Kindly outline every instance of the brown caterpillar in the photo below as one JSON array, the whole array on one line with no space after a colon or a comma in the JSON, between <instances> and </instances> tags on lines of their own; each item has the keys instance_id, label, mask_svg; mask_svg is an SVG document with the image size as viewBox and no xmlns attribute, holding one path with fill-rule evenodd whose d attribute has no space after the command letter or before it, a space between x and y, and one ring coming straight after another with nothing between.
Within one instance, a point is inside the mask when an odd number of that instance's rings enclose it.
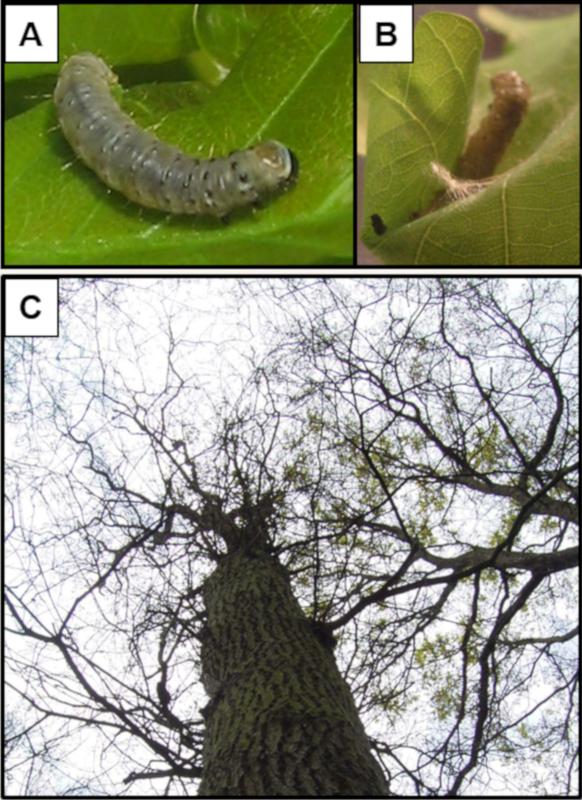
<instances>
[{"instance_id":1,"label":"brown caterpillar","mask_svg":"<svg viewBox=\"0 0 582 800\"><path fill-rule=\"evenodd\" d=\"M490 81L494 92L494 100L487 115L482 121L480 127L470 138L465 151L459 162L458 177L453 175L442 165L437 162L431 162L431 170L445 188L443 192L438 194L426 213L430 213L454 201L467 199L483 190L497 178L492 174L503 155L523 117L527 111L531 92L529 85L514 71L496 74Z\"/></svg>"},{"instance_id":2,"label":"brown caterpillar","mask_svg":"<svg viewBox=\"0 0 582 800\"><path fill-rule=\"evenodd\" d=\"M475 179L485 178L492 175L527 111L531 90L527 83L514 71L497 73L490 81L495 96L489 112L482 121L479 128L470 138L464 153L459 162L457 173L459 177Z\"/></svg>"},{"instance_id":3,"label":"brown caterpillar","mask_svg":"<svg viewBox=\"0 0 582 800\"><path fill-rule=\"evenodd\" d=\"M122 193L126 198L143 206L175 214L208 215L225 219L232 210L250 206L256 207L266 197L289 188L298 176L298 162L291 150L275 140L266 141L249 149L233 152L227 157L203 160L193 158L137 126L112 97L109 87L119 80L102 59L90 53L80 53L68 59L62 68L54 92L54 98L61 130L75 152L109 187Z\"/></svg>"}]
</instances>

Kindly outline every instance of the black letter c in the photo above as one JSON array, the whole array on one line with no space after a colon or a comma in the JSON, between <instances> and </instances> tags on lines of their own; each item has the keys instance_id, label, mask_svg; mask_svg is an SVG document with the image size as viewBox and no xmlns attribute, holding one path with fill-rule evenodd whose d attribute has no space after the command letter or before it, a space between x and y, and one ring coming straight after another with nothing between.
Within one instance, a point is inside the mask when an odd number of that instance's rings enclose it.
<instances>
[{"instance_id":1,"label":"black letter c","mask_svg":"<svg viewBox=\"0 0 582 800\"><path fill-rule=\"evenodd\" d=\"M39 303L41 302L39 297L35 295L28 295L23 298L20 305L20 309L23 316L27 318L32 319L38 317L41 313L40 309L36 311L32 313L27 313L26 304L29 300L33 300Z\"/></svg>"}]
</instances>

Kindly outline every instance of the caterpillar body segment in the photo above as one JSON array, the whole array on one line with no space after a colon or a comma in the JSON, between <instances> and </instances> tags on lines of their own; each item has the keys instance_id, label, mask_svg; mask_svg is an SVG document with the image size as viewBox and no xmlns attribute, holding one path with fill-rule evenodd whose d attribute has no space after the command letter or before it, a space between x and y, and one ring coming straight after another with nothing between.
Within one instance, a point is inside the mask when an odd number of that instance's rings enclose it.
<instances>
[{"instance_id":1,"label":"caterpillar body segment","mask_svg":"<svg viewBox=\"0 0 582 800\"><path fill-rule=\"evenodd\" d=\"M117 82L117 77L102 59L90 53L80 53L67 60L62 68L54 92L54 97L59 123L65 137L79 158L96 173L103 182L132 201L146 207L176 214L205 215L224 218L236 209L258 205L266 198L289 188L298 177L298 162L289 148L274 140L266 141L248 149L236 151L225 157L203 160L194 158L139 127L119 106L111 94L111 86Z\"/></svg>"}]
</instances>

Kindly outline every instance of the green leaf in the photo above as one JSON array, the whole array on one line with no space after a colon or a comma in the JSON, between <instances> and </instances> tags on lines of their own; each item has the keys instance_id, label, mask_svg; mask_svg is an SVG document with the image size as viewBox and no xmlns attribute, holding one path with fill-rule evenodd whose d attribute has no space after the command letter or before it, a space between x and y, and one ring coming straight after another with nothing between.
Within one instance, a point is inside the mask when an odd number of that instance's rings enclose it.
<instances>
[{"instance_id":1,"label":"green leaf","mask_svg":"<svg viewBox=\"0 0 582 800\"><path fill-rule=\"evenodd\" d=\"M149 63L161 63L187 55L192 48L193 4L86 4L60 4L59 9L59 44L60 64L74 53L87 51L95 53L118 67L122 66ZM49 74L55 78L59 70L59 63L23 63L19 64L7 64L5 68L5 81L10 82Z\"/></svg>"},{"instance_id":2,"label":"green leaf","mask_svg":"<svg viewBox=\"0 0 582 800\"><path fill-rule=\"evenodd\" d=\"M422 18L415 30L415 62L409 65L378 66L368 72L370 108L368 134L368 156L366 164L366 218L373 213L380 214L389 230L407 222L411 214L427 206L435 190L427 185L428 168L431 160L449 164L462 149L471 106L472 88L481 52L482 38L476 26L466 18L444 13L431 13Z\"/></svg>"},{"instance_id":3,"label":"green leaf","mask_svg":"<svg viewBox=\"0 0 582 800\"><path fill-rule=\"evenodd\" d=\"M468 454L468 460L475 469L492 468L498 464L502 451L500 445L500 430L497 422L493 422L489 428L478 425L473 433L474 443L473 449Z\"/></svg>"},{"instance_id":4,"label":"green leaf","mask_svg":"<svg viewBox=\"0 0 582 800\"><path fill-rule=\"evenodd\" d=\"M197 4L194 19L194 32L196 40L201 49L211 54L224 66L231 67L244 52L250 40L267 18L273 12L274 6L269 4Z\"/></svg>"},{"instance_id":5,"label":"green leaf","mask_svg":"<svg viewBox=\"0 0 582 800\"><path fill-rule=\"evenodd\" d=\"M257 212L235 215L229 226L212 219L171 216L137 207L115 192L109 193L103 183L77 159L68 170L63 168L72 160L72 152L58 129L51 100L11 119L6 126L6 258L9 265L117 264L156 265L290 264L351 263L353 244L352 221L353 189L353 71L351 63L353 39L351 6L313 5L274 6L224 81L211 91L195 83L158 82L124 92L122 106L133 114L138 124L149 126L162 121L155 133L161 138L198 157L222 154L272 137L281 140L295 152L301 165L298 185ZM104 48L95 49L116 67ZM194 36L190 17L189 41L194 48ZM60 46L70 54L69 42Z\"/></svg>"},{"instance_id":6,"label":"green leaf","mask_svg":"<svg viewBox=\"0 0 582 800\"><path fill-rule=\"evenodd\" d=\"M5 66L5 110L7 120L51 97L61 65L73 54L81 52L93 52L115 67L125 87L141 82L152 81L187 80L197 77L190 55L193 44L192 20L194 6L189 4L149 5L60 4L59 9L59 49L60 61L56 63L29 63L9 64Z\"/></svg>"},{"instance_id":7,"label":"green leaf","mask_svg":"<svg viewBox=\"0 0 582 800\"><path fill-rule=\"evenodd\" d=\"M365 228L362 240L389 265L579 265L579 15L532 21L506 15L492 7L483 7L481 15L486 23L506 36L506 54L495 60L482 62L478 75L476 71L482 36L468 19L441 13L427 14L415 28L415 64L376 68L368 73L370 109L366 169ZM503 175L482 192L415 220L414 216L427 210L440 186L430 173L430 162L437 161L452 171L464 147L474 84L476 101L471 114L470 131L477 127L491 100L490 77L505 70L516 70L532 88L531 107L496 172ZM380 215L389 231L384 236L375 234L369 221L372 214Z\"/></svg>"}]
</instances>

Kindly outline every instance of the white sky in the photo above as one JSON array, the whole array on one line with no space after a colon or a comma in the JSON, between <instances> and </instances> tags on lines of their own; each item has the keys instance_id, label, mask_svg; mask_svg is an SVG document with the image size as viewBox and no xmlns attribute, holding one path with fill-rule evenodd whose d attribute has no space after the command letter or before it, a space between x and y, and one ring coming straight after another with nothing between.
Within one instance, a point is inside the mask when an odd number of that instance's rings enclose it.
<instances>
[{"instance_id":1,"label":"white sky","mask_svg":"<svg viewBox=\"0 0 582 800\"><path fill-rule=\"evenodd\" d=\"M95 402L87 412L87 397L77 384L98 388L102 379L99 357L106 366L110 385L117 386L121 397L126 385L143 392L144 399L164 389L167 379L166 333L168 314L174 315L173 334L180 340L174 365L187 387L169 422L171 437L195 440L200 451L208 444L207 427L226 398L237 398L244 389L254 362L261 360L274 344L268 328L270 322L283 323L282 313L270 301L242 301L230 293L234 282L226 280L183 280L133 279L118 282L124 286L117 299L122 311L108 309L102 301L96 306L89 292L69 296L69 307L62 310L61 337L30 342L31 352L22 363L16 362L7 390L6 414L15 421L7 426L7 463L19 465L16 484L9 483L15 507L8 506L7 584L18 587L26 570L35 570L36 550L22 550L22 529L33 531L55 560L47 571L51 577L51 603L46 602L45 587L32 586L36 613L45 620L61 616L81 587L87 584L86 575L70 573L75 554L68 551L68 541L50 542L54 531L68 519L73 520L80 510L62 503L67 496L69 472L78 480L86 473L84 461L53 430L55 404L63 409L79 430L107 431L110 451L124 452L131 462L127 476L133 488L152 491L151 478L155 467L149 445L129 434L111 414L110 407ZM109 654L110 669L116 670L117 643L110 633L97 635L90 623L106 608L110 598L87 599L78 611L77 641ZM491 530L498 524L497 500L482 498L478 508L454 509L449 518L456 528L467 527L467 541L474 543L474 531L479 530L480 543L486 544L485 517L490 515ZM83 733L78 744L67 742L79 767L90 777L101 772L97 749L91 734ZM519 787L500 763L498 778L488 791L502 791ZM369 722L369 733L385 737L385 722ZM565 627L573 622L576 610L562 606ZM206 702L202 691L186 699L190 706ZM403 722L397 738L407 738L411 720ZM516 293L523 280L508 283L508 297ZM25 673L8 676L18 685L24 686ZM72 284L61 280L61 297L67 296ZM549 621L540 617L529 620L545 629ZM403 306L391 311L406 318L410 312ZM29 397L36 412L32 418L26 405ZM134 794L144 793L144 783L138 782ZM92 322L97 314L98 334L95 338ZM144 572L144 596L151 576ZM444 622L430 634L448 629ZM369 317L367 324L373 329L375 322ZM12 514L17 528L12 532Z\"/></svg>"}]
</instances>

